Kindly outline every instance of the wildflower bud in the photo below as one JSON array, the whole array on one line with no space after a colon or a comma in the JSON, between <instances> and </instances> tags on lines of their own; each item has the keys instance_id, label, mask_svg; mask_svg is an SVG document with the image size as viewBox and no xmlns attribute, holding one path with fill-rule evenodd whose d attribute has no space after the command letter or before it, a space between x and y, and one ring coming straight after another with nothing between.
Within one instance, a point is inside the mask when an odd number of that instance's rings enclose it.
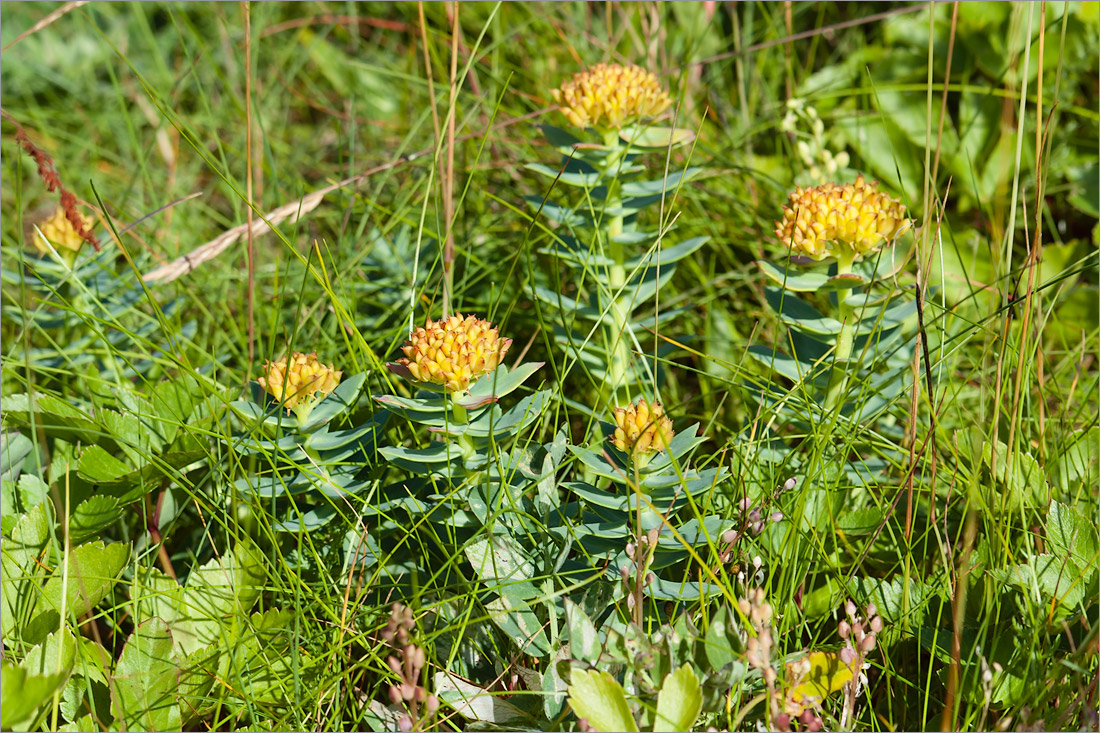
<instances>
[{"instance_id":1,"label":"wildflower bud","mask_svg":"<svg viewBox=\"0 0 1100 733\"><path fill-rule=\"evenodd\" d=\"M633 542L628 542L625 549L625 553L627 557L633 560L635 556L635 546Z\"/></svg>"},{"instance_id":2,"label":"wildflower bud","mask_svg":"<svg viewBox=\"0 0 1100 733\"><path fill-rule=\"evenodd\" d=\"M415 692L415 700L419 703L424 703L427 698L427 691L424 687L417 686Z\"/></svg>"},{"instance_id":3,"label":"wildflower bud","mask_svg":"<svg viewBox=\"0 0 1100 733\"><path fill-rule=\"evenodd\" d=\"M475 380L498 369L513 340L499 338L498 329L486 320L456 314L436 322L429 319L425 327L418 328L402 348L404 356L390 368L416 381L440 385L450 392L465 392Z\"/></svg>"},{"instance_id":4,"label":"wildflower bud","mask_svg":"<svg viewBox=\"0 0 1100 733\"><path fill-rule=\"evenodd\" d=\"M758 555L752 558L752 563L754 568L758 570L761 568L763 562L761 557ZM763 600L763 591L759 589L760 600Z\"/></svg>"},{"instance_id":5,"label":"wildflower bud","mask_svg":"<svg viewBox=\"0 0 1100 733\"><path fill-rule=\"evenodd\" d=\"M626 566L622 566L619 571L621 577L625 582L629 577L630 571Z\"/></svg>"},{"instance_id":6,"label":"wildflower bud","mask_svg":"<svg viewBox=\"0 0 1100 733\"><path fill-rule=\"evenodd\" d=\"M747 496L740 499L739 506L742 512L748 511L752 507L751 499Z\"/></svg>"},{"instance_id":7,"label":"wildflower bud","mask_svg":"<svg viewBox=\"0 0 1100 733\"><path fill-rule=\"evenodd\" d=\"M402 733L406 733L412 730L413 726L412 718L407 714L402 716L398 721L398 728Z\"/></svg>"},{"instance_id":8,"label":"wildflower bud","mask_svg":"<svg viewBox=\"0 0 1100 733\"><path fill-rule=\"evenodd\" d=\"M739 538L738 532L734 530L730 529L725 531L722 536L722 541L726 544L734 544Z\"/></svg>"},{"instance_id":9,"label":"wildflower bud","mask_svg":"<svg viewBox=\"0 0 1100 733\"><path fill-rule=\"evenodd\" d=\"M412 701L416 696L417 690L420 689L416 685L409 681L405 681L401 686L402 697L407 701Z\"/></svg>"},{"instance_id":10,"label":"wildflower bud","mask_svg":"<svg viewBox=\"0 0 1100 733\"><path fill-rule=\"evenodd\" d=\"M776 715L773 721L777 730L784 731L790 730L791 716L786 713L781 713Z\"/></svg>"},{"instance_id":11,"label":"wildflower bud","mask_svg":"<svg viewBox=\"0 0 1100 733\"><path fill-rule=\"evenodd\" d=\"M388 688L388 695L392 704L399 705L403 701L400 689L397 685L390 685Z\"/></svg>"},{"instance_id":12,"label":"wildflower bud","mask_svg":"<svg viewBox=\"0 0 1100 733\"><path fill-rule=\"evenodd\" d=\"M842 663L850 666L855 659L855 650L847 646L840 650L839 657Z\"/></svg>"},{"instance_id":13,"label":"wildflower bud","mask_svg":"<svg viewBox=\"0 0 1100 733\"><path fill-rule=\"evenodd\" d=\"M749 513L747 517L747 521L754 523L761 521L761 513L759 508L753 508Z\"/></svg>"},{"instance_id":14,"label":"wildflower bud","mask_svg":"<svg viewBox=\"0 0 1100 733\"><path fill-rule=\"evenodd\" d=\"M873 633L877 634L881 632L883 627L883 623L881 617L877 616L872 617L870 621L870 628Z\"/></svg>"},{"instance_id":15,"label":"wildflower bud","mask_svg":"<svg viewBox=\"0 0 1100 733\"><path fill-rule=\"evenodd\" d=\"M323 399L337 387L342 377L342 372L321 363L317 358L316 352L307 355L294 351L290 356L274 362L265 362L264 368L265 374L257 380L260 386L288 410L294 410L301 420L316 403Z\"/></svg>"},{"instance_id":16,"label":"wildflower bud","mask_svg":"<svg viewBox=\"0 0 1100 733\"><path fill-rule=\"evenodd\" d=\"M865 654L871 652L875 647L876 641L874 635L867 635L860 641L860 650Z\"/></svg>"},{"instance_id":17,"label":"wildflower bud","mask_svg":"<svg viewBox=\"0 0 1100 733\"><path fill-rule=\"evenodd\" d=\"M776 671L771 666L767 666L763 671L763 675L766 683L770 684L774 684L777 676Z\"/></svg>"},{"instance_id":18,"label":"wildflower bud","mask_svg":"<svg viewBox=\"0 0 1100 733\"><path fill-rule=\"evenodd\" d=\"M839 255L833 244L839 245L848 257L869 253L905 234L913 225L900 201L878 191L878 182L868 183L859 175L855 183L841 186L831 183L812 188L797 188L783 209L783 220L776 223L775 232L781 243L793 252L817 260Z\"/></svg>"},{"instance_id":19,"label":"wildflower bud","mask_svg":"<svg viewBox=\"0 0 1100 733\"><path fill-rule=\"evenodd\" d=\"M847 600L845 605L845 609L846 615L850 618L855 619L857 612L857 608L855 604L851 600Z\"/></svg>"},{"instance_id":20,"label":"wildflower bud","mask_svg":"<svg viewBox=\"0 0 1100 733\"><path fill-rule=\"evenodd\" d=\"M426 705L427 711L429 715L433 714L438 710L439 706L439 701L436 695L432 694L427 696Z\"/></svg>"},{"instance_id":21,"label":"wildflower bud","mask_svg":"<svg viewBox=\"0 0 1100 733\"><path fill-rule=\"evenodd\" d=\"M401 662L396 657L391 655L387 657L386 661L392 672L396 675L401 676L403 675Z\"/></svg>"},{"instance_id":22,"label":"wildflower bud","mask_svg":"<svg viewBox=\"0 0 1100 733\"><path fill-rule=\"evenodd\" d=\"M773 511L769 517L769 518L772 523L781 521L784 517L783 513L779 511Z\"/></svg>"},{"instance_id":23,"label":"wildflower bud","mask_svg":"<svg viewBox=\"0 0 1100 733\"><path fill-rule=\"evenodd\" d=\"M666 450L673 437L672 421L667 417L661 403L651 403L644 399L640 399L626 408L613 408L616 427L611 440L615 447L637 459L647 460L651 454Z\"/></svg>"},{"instance_id":24,"label":"wildflower bud","mask_svg":"<svg viewBox=\"0 0 1100 733\"><path fill-rule=\"evenodd\" d=\"M744 616L749 616L751 609L751 605L749 600L743 598L738 600L738 607L741 612Z\"/></svg>"},{"instance_id":25,"label":"wildflower bud","mask_svg":"<svg viewBox=\"0 0 1100 733\"><path fill-rule=\"evenodd\" d=\"M797 479L794 477L789 478L783 485L783 491L790 491L794 489L797 484Z\"/></svg>"},{"instance_id":26,"label":"wildflower bud","mask_svg":"<svg viewBox=\"0 0 1100 733\"><path fill-rule=\"evenodd\" d=\"M603 130L619 129L642 119L655 117L668 109L672 100L654 75L637 66L600 63L592 66L584 72L575 74L572 80L565 83L558 89L550 91L561 112L572 124L582 128L591 127Z\"/></svg>"},{"instance_id":27,"label":"wildflower bud","mask_svg":"<svg viewBox=\"0 0 1100 733\"><path fill-rule=\"evenodd\" d=\"M646 575L645 581L646 585L650 585L655 582L656 578L655 574L651 572Z\"/></svg>"},{"instance_id":28,"label":"wildflower bud","mask_svg":"<svg viewBox=\"0 0 1100 733\"><path fill-rule=\"evenodd\" d=\"M763 521L757 521L750 524L750 529L754 535L760 534L763 530L765 525Z\"/></svg>"},{"instance_id":29,"label":"wildflower bud","mask_svg":"<svg viewBox=\"0 0 1100 733\"><path fill-rule=\"evenodd\" d=\"M851 626L847 620L841 620L838 625L838 634L841 639L847 639L851 632Z\"/></svg>"}]
</instances>

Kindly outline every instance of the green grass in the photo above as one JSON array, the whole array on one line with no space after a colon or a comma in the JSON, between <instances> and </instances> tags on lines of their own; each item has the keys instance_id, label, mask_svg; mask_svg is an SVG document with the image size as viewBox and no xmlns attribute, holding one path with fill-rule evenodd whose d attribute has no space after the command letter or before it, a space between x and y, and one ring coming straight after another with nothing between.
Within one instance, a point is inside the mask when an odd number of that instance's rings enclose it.
<instances>
[{"instance_id":1,"label":"green grass","mask_svg":"<svg viewBox=\"0 0 1100 733\"><path fill-rule=\"evenodd\" d=\"M610 59L653 69L672 93L675 125L697 133L692 144L643 157L650 178L696 166L704 170L639 215L644 231L675 223L663 245L709 236L637 315L670 317L638 340L648 355L661 343L659 396L678 431L698 422L706 441L674 471L725 468L729 476L691 499L680 519L714 516L743 531L742 498L783 518L739 540L725 560L722 536L707 536L661 575L720 581L715 599L643 602L644 637L687 617L703 634L717 612L761 586L775 614L772 659L783 688L787 664L814 650L838 651L844 600L875 601L884 622L853 714L845 718L841 692L823 701L825 725L863 730L1096 728L1098 393L1097 224L1097 22L1092 4L1037 3L967 3L935 6L891 4L792 3L740 4L460 4L456 58L445 5L397 3L112 4L91 2L16 40L60 4L3 3L3 146L3 495L5 563L13 563L15 518L50 500L57 541L40 559L59 568L66 542L129 542L128 561L91 612L62 625L99 642L116 661L135 628L136 600L178 592L141 585L150 568L170 569L188 589L205 577L198 569L249 545L261 588L225 581L206 629L222 646L222 671L194 688L173 689L185 729L387 729L400 713L383 713L395 676L382 635L394 601L411 607L427 662L419 681L444 701L431 725L445 730L477 727L439 687L438 673L451 672L533 717L499 724L577 730L570 708L546 719L539 680L571 633L556 598L625 620L633 616L616 585L575 571L601 559L578 543L561 567L539 558L527 610L555 646L547 655L519 647L500 624L502 583L486 583L469 561L469 544L502 531L535 548L560 550L533 518L521 533L499 506L471 530L431 520L477 498L478 472L424 482L374 454L365 459L359 495L327 501L304 493L300 510L334 509L334 519L316 532L278 532L288 506L248 489L290 455L288 445L248 448L264 431L232 410L268 361L301 350L366 383L341 428L383 413L376 396L413 397L416 389L387 370L413 326L443 312L443 244L454 237L453 310L491 319L513 343L506 362L546 362L503 406L548 389L550 406L512 443L492 447L492 465L507 466L508 449L527 448L536 474L556 434L600 452L600 422L611 420L601 375L553 342L564 313L533 296L535 285L581 300L608 286L606 267L571 268L545 252L573 232L538 209L543 199L598 212L599 200L526 168L561 163L537 125L566 126L549 92L585 65ZM827 180L816 144L851 158L834 177L844 183L861 172L904 202L917 225L914 256L879 286L905 302L921 292L921 323L909 316L878 362L856 348L866 375L894 368L892 381L849 380L850 400L882 400L876 416L852 423L818 409L812 380L791 380L749 351L783 356L807 348L797 319L780 320L757 260L787 263L774 231L789 190ZM57 205L16 140L16 123L51 157L66 188L103 213L104 263L38 290L23 273L41 272L26 232ZM176 280L147 283L133 307L113 309L106 287L186 255L228 230L261 216L353 175L301 217L237 242ZM775 726L760 673L737 652L745 676L725 686L696 728ZM81 651L59 698L50 689L22 725L54 729L74 719L61 702L92 674ZM566 450L547 491L563 504L577 500L568 482L598 482L591 467ZM83 536L70 526L75 506L95 493L121 498L110 519ZM393 416L378 434L379 445L426 449L434 443L424 426ZM5 679L42 639L5 625ZM33 565L4 565L5 601L43 593L12 579L36 572ZM127 726L181 725L146 697L150 718L127 707ZM815 108L823 123L816 139L807 117L784 124L791 97ZM378 562L353 563L362 536L377 542ZM394 491L426 501L424 513L402 513ZM54 395L61 403L35 407L17 394ZM757 399L763 385L787 397L780 405ZM701 679L716 671L706 656L693 663ZM587 256L604 252L595 238L580 240ZM448 175L450 119L454 121L453 175ZM32 445L15 460L16 433ZM615 352L596 328L593 347ZM805 299L828 313L826 295ZM655 689L635 700L653 709Z\"/></svg>"}]
</instances>

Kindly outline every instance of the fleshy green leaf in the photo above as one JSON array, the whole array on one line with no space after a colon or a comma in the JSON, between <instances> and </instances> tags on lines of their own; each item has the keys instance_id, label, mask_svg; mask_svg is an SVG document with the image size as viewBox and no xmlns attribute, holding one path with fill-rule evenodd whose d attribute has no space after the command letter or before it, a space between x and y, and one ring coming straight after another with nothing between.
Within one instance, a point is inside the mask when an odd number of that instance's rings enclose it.
<instances>
[{"instance_id":1,"label":"fleshy green leaf","mask_svg":"<svg viewBox=\"0 0 1100 733\"><path fill-rule=\"evenodd\" d=\"M569 702L577 717L585 719L592 731L612 732L616 731L635 732L639 730L630 709L625 692L620 684L606 672L591 670L574 670L572 674L572 682L569 687Z\"/></svg>"},{"instance_id":2,"label":"fleshy green leaf","mask_svg":"<svg viewBox=\"0 0 1100 733\"><path fill-rule=\"evenodd\" d=\"M586 613L570 599L564 599L566 619L569 631L570 648L577 659L593 664L598 660L601 652L601 643L596 627Z\"/></svg>"}]
</instances>

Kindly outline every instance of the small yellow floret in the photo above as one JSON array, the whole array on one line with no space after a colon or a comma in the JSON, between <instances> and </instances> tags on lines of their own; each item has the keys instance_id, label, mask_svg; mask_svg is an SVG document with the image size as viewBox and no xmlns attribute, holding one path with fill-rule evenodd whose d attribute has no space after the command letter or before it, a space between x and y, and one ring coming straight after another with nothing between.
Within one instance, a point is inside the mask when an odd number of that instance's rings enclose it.
<instances>
[{"instance_id":1,"label":"small yellow floret","mask_svg":"<svg viewBox=\"0 0 1100 733\"><path fill-rule=\"evenodd\" d=\"M582 128L592 127L603 130L619 129L633 122L662 114L671 104L671 99L653 74L637 66L599 63L584 72L575 74L572 80L551 91L553 98L560 105L559 110L575 125Z\"/></svg>"},{"instance_id":2,"label":"small yellow floret","mask_svg":"<svg viewBox=\"0 0 1100 733\"><path fill-rule=\"evenodd\" d=\"M278 361L264 363L265 375L257 380L260 385L286 408L290 410L301 407L311 407L333 391L338 385L342 376L342 371L337 371L331 366L326 366L317 359L316 352L307 355L294 351L289 359L285 357Z\"/></svg>"},{"instance_id":3,"label":"small yellow floret","mask_svg":"<svg viewBox=\"0 0 1100 733\"><path fill-rule=\"evenodd\" d=\"M905 234L912 227L912 221L906 217L906 210L899 200L878 191L878 181L868 184L860 174L855 183L842 185L830 183L810 188L797 188L789 197L789 202L783 207L783 220L776 223L775 235L794 253L801 254L817 260L845 254L852 257L871 252ZM834 245L847 249L847 253L836 250Z\"/></svg>"},{"instance_id":4,"label":"small yellow floret","mask_svg":"<svg viewBox=\"0 0 1100 733\"><path fill-rule=\"evenodd\" d=\"M39 254L44 256L49 253L49 249L42 238L44 236L60 254L70 260L74 257L85 241L77 231L67 217L63 208L58 207L50 218L38 225L38 232L33 232L31 238L32 245ZM86 231L91 231L94 221L91 217L81 214L80 217Z\"/></svg>"},{"instance_id":5,"label":"small yellow floret","mask_svg":"<svg viewBox=\"0 0 1100 733\"><path fill-rule=\"evenodd\" d=\"M661 404L641 399L625 408L614 408L614 416L616 427L613 436L613 444L620 450L637 457L647 456L652 453L666 450L673 437L672 421L667 417Z\"/></svg>"},{"instance_id":6,"label":"small yellow floret","mask_svg":"<svg viewBox=\"0 0 1100 733\"><path fill-rule=\"evenodd\" d=\"M512 343L512 339L500 339L498 329L488 321L471 316L456 315L437 321L428 320L426 326L418 328L402 349L405 356L397 362L406 368L415 381L439 384L452 392L466 391L474 380L497 369Z\"/></svg>"}]
</instances>

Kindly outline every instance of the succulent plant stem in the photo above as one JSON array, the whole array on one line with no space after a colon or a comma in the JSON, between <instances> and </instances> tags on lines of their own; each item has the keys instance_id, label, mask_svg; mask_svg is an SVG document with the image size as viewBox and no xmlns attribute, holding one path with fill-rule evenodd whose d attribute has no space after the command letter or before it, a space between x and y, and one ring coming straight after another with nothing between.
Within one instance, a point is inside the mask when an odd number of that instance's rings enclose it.
<instances>
[{"instance_id":1,"label":"succulent plant stem","mask_svg":"<svg viewBox=\"0 0 1100 733\"><path fill-rule=\"evenodd\" d=\"M610 407L617 404L618 392L625 387L627 370L631 359L631 351L627 335L629 306L629 295L621 292L626 284L625 256L620 238L623 232L622 200L615 174L626 150L609 157L605 174L608 178L608 194L605 204L604 224L607 250L613 263L609 270L608 284L612 299L609 315L610 322L607 327L608 342L611 348L610 362L605 385L605 398ZM607 147L620 147L618 129L605 132L604 142ZM605 212L617 212L610 216Z\"/></svg>"},{"instance_id":2,"label":"succulent plant stem","mask_svg":"<svg viewBox=\"0 0 1100 733\"><path fill-rule=\"evenodd\" d=\"M843 297L838 293L839 317L842 325L838 334L834 354L834 364L827 390L824 407L826 414L834 411L844 392L848 375L847 365L852 352L855 330L853 321L854 309L846 304ZM855 253L845 254L838 256L837 275L850 274Z\"/></svg>"}]
</instances>

